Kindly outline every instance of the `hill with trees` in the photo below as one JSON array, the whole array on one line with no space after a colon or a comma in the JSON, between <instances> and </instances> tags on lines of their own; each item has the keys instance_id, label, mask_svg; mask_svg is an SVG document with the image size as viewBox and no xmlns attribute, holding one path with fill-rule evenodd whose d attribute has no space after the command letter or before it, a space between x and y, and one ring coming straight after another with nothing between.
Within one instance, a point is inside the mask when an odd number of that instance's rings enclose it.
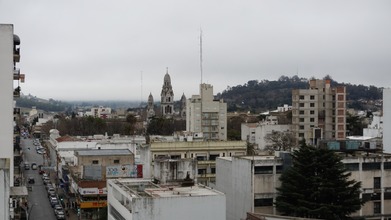
<instances>
[{"instance_id":1,"label":"hill with trees","mask_svg":"<svg viewBox=\"0 0 391 220\"><path fill-rule=\"evenodd\" d=\"M258 113L264 111L274 109L285 104L291 105L292 89L307 89L309 79L299 77L297 75L290 77L286 76L282 76L277 80L273 81L265 80L260 81L256 80L251 80L244 84L231 87L229 87L221 93L217 94L217 98L223 98L228 106L228 112L239 111L250 111L254 113ZM331 86L346 86L347 94L347 104L348 108L353 108L359 110L369 110L376 111L382 108L381 107L376 100L382 100L382 88L378 88L374 86L356 85L348 83L340 83L334 80L328 75L323 78L331 80Z\"/></svg>"}]
</instances>

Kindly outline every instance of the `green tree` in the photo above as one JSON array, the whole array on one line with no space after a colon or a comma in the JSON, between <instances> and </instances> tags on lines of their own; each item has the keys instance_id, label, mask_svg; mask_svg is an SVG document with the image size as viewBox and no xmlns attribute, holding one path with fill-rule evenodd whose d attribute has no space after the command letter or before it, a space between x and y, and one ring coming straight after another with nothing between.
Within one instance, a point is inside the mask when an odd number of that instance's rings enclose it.
<instances>
[{"instance_id":1,"label":"green tree","mask_svg":"<svg viewBox=\"0 0 391 220\"><path fill-rule=\"evenodd\" d=\"M354 180L349 179L351 173L347 172L342 162L340 157L330 150L306 145L303 141L300 147L292 155L292 166L283 173L280 178L281 186L277 188L278 194L275 205L278 211L284 215L291 216L311 218L330 219L347 219L350 214L360 209L364 202L359 198L361 183Z\"/></svg>"}]
</instances>

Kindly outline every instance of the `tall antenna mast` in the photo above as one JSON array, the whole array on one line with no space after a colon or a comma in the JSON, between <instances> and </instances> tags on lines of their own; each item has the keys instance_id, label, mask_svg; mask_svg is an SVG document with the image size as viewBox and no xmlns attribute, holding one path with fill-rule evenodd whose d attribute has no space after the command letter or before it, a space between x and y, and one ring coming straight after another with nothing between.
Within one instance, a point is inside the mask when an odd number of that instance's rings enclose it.
<instances>
[{"instance_id":1,"label":"tall antenna mast","mask_svg":"<svg viewBox=\"0 0 391 220\"><path fill-rule=\"evenodd\" d=\"M200 65L201 81L201 85L203 81L203 70L202 61L203 63L202 56L202 30L200 27Z\"/></svg>"},{"instance_id":2,"label":"tall antenna mast","mask_svg":"<svg viewBox=\"0 0 391 220\"><path fill-rule=\"evenodd\" d=\"M143 98L143 71L141 71L141 92L140 96L141 94L140 101L140 106L141 106Z\"/></svg>"}]
</instances>

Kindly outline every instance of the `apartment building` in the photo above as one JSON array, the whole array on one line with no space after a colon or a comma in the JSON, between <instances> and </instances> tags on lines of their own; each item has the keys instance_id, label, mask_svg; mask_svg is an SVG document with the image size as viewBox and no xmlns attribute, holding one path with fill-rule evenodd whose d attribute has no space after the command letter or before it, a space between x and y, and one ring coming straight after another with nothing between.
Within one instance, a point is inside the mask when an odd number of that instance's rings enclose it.
<instances>
[{"instance_id":1,"label":"apartment building","mask_svg":"<svg viewBox=\"0 0 391 220\"><path fill-rule=\"evenodd\" d=\"M213 85L202 83L204 84L200 84L200 95L193 95L186 103L186 131L202 134L204 140L227 140L227 104L222 101L224 100L215 100L213 94Z\"/></svg>"},{"instance_id":2,"label":"apartment building","mask_svg":"<svg viewBox=\"0 0 391 220\"><path fill-rule=\"evenodd\" d=\"M274 132L292 132L292 130L291 125L283 124L278 124L278 121L276 116L268 116L265 121L263 121L256 123L242 123L241 126L241 140L246 141L247 141L252 144L254 144L255 149L262 150L264 150L267 144L271 144L265 140L265 138L268 134L272 134Z\"/></svg>"},{"instance_id":3,"label":"apartment building","mask_svg":"<svg viewBox=\"0 0 391 220\"><path fill-rule=\"evenodd\" d=\"M150 143L150 146L143 149L144 152L140 152L142 159L142 163L146 166L150 165L152 167L145 167L144 169L146 172L144 176L147 177L154 177L153 168L154 160L163 158L178 159L197 159L197 182L206 185L214 184L216 175L216 158L220 157L235 156L245 156L247 147L245 141L210 141L206 142L202 141L196 141L192 142L184 141L175 141L169 142L163 141L157 142L158 141Z\"/></svg>"},{"instance_id":4,"label":"apartment building","mask_svg":"<svg viewBox=\"0 0 391 220\"><path fill-rule=\"evenodd\" d=\"M384 88L383 91L383 142L384 152L391 153L391 135L387 135L390 134L391 134L391 89L389 88Z\"/></svg>"},{"instance_id":5,"label":"apartment building","mask_svg":"<svg viewBox=\"0 0 391 220\"><path fill-rule=\"evenodd\" d=\"M342 140L346 138L346 88L342 86L336 87L331 87L331 80L314 80L309 81L309 89L298 89L292 90L292 129L295 134L297 139L299 140L303 138L307 141L307 143L316 145L318 140L324 139L327 140Z\"/></svg>"},{"instance_id":6,"label":"apartment building","mask_svg":"<svg viewBox=\"0 0 391 220\"><path fill-rule=\"evenodd\" d=\"M146 219L153 220L167 220L176 219L197 220L201 219L206 220L225 220L225 195L217 190L200 185L196 185L185 183L177 183L171 182L169 185L157 184L150 180L146 179L117 179L107 181L108 191L108 220L142 220Z\"/></svg>"},{"instance_id":7,"label":"apartment building","mask_svg":"<svg viewBox=\"0 0 391 220\"><path fill-rule=\"evenodd\" d=\"M221 157L216 159L216 168L218 171L216 175L216 189L226 194L227 201L226 208L226 216L228 220L246 219L247 212L251 212L269 214L275 214L275 210L273 203L276 197L276 187L280 186L279 178L285 166L289 166L289 154L284 161L284 157L266 156L250 156L228 157Z\"/></svg>"},{"instance_id":8,"label":"apartment building","mask_svg":"<svg viewBox=\"0 0 391 220\"><path fill-rule=\"evenodd\" d=\"M137 177L137 167L134 163L134 155L127 149L112 149L108 150L100 149L94 150L81 150L75 151L75 162L74 166L68 166L62 171L66 171L68 178L68 184L64 187L68 186L69 188L64 190L68 193L75 195L76 202L80 209L80 215L95 218L102 214L98 210L107 206L107 193L106 180L110 178L122 178Z\"/></svg>"},{"instance_id":9,"label":"apartment building","mask_svg":"<svg viewBox=\"0 0 391 220\"><path fill-rule=\"evenodd\" d=\"M18 169L18 164L14 164L14 146L16 146L15 150L19 150L20 132L14 120L14 114L16 115L20 114L20 109L16 109L14 103L13 99L20 96L21 89L20 84L24 82L24 74L22 74L16 64L20 62L20 38L14 34L14 28L12 24L0 24L0 97L0 119L1 123L0 130L0 142L2 146L0 150L0 219L8 219L13 218L16 213L16 205L19 201L13 200L20 196L15 192L21 190L14 188L14 177L19 173L14 171ZM15 116L15 120L19 117Z\"/></svg>"},{"instance_id":10,"label":"apartment building","mask_svg":"<svg viewBox=\"0 0 391 220\"><path fill-rule=\"evenodd\" d=\"M216 161L216 168L218 171L216 177L216 189L226 194L227 200L227 220L241 219L245 219L247 212L259 213L277 215L278 214L273 204L277 195L276 187L280 186L279 178L284 169L290 166L291 162L291 156L287 153L281 153L274 156L254 156L218 158ZM362 183L361 193L360 197L366 201L360 210L352 214L352 217L361 217L367 219L375 219L377 220L391 218L391 187L389 184L391 181L391 154L376 153L376 148L366 148L365 142L359 142L355 141L351 143L341 142L338 149L335 144L321 146L334 150L343 157L342 161L347 169L352 174L350 178Z\"/></svg>"}]
</instances>

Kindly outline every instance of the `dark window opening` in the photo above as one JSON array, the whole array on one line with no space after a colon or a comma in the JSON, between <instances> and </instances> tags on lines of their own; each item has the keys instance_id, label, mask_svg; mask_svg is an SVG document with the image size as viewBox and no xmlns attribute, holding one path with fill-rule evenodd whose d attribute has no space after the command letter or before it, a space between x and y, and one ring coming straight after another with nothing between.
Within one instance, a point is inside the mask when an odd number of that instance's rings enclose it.
<instances>
[{"instance_id":1,"label":"dark window opening","mask_svg":"<svg viewBox=\"0 0 391 220\"><path fill-rule=\"evenodd\" d=\"M264 198L262 199L254 199L254 205L255 207L268 206L273 206L273 198Z\"/></svg>"}]
</instances>

